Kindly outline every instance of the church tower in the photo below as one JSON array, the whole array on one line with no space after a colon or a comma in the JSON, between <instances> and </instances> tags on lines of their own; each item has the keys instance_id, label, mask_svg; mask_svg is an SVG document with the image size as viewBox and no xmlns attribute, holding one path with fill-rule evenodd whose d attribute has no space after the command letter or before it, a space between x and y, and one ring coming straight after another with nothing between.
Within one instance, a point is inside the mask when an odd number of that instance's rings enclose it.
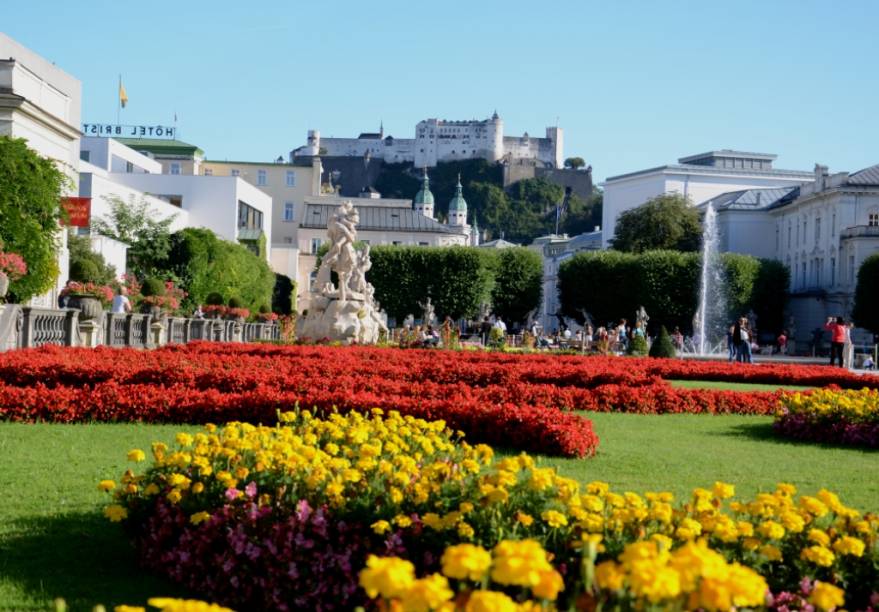
<instances>
[{"instance_id":1,"label":"church tower","mask_svg":"<svg viewBox=\"0 0 879 612\"><path fill-rule=\"evenodd\" d=\"M448 216L448 225L451 226L466 228L467 224L467 204L462 194L462 186L460 180L460 174L458 174L458 178L455 195L449 203Z\"/></svg>"},{"instance_id":2,"label":"church tower","mask_svg":"<svg viewBox=\"0 0 879 612\"><path fill-rule=\"evenodd\" d=\"M422 187L417 193L414 200L414 209L418 212L430 218L434 218L434 197L429 187L429 179L427 171L425 166L424 170Z\"/></svg>"},{"instance_id":3,"label":"church tower","mask_svg":"<svg viewBox=\"0 0 879 612\"><path fill-rule=\"evenodd\" d=\"M480 234L477 221L475 212L474 211L473 219L473 223L470 230L470 246L479 246L480 242Z\"/></svg>"}]
</instances>

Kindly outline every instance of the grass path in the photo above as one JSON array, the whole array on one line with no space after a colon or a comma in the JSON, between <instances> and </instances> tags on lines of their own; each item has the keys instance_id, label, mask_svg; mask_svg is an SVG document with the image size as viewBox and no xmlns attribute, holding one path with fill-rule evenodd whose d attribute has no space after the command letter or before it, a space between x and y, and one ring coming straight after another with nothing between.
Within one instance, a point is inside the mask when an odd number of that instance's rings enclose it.
<instances>
[{"instance_id":1,"label":"grass path","mask_svg":"<svg viewBox=\"0 0 879 612\"><path fill-rule=\"evenodd\" d=\"M96 483L103 478L117 479L130 464L124 458L130 448L148 449L153 440L171 441L178 430L192 428L131 424L61 425L0 423L0 566L0 610L46 610L55 597L64 596L72 610L91 610L95 604L143 604L150 595L185 595L177 587L138 569L135 554L118 525L107 522L100 513L108 497L96 490ZM862 510L879 511L879 452L792 443L773 439L768 417L673 415L589 414L601 439L598 456L588 460L542 458L540 463L558 466L562 472L581 481L606 480L618 491L670 490L683 497L693 488L722 480L735 484L740 497L773 488L777 481L793 482L804 492L815 492L823 486L838 492L844 502Z\"/></svg>"},{"instance_id":2,"label":"grass path","mask_svg":"<svg viewBox=\"0 0 879 612\"><path fill-rule=\"evenodd\" d=\"M793 391L800 391L812 388L807 386L786 385L755 383L741 383L717 381L695 380L667 380L672 387L692 389L713 389L748 392L753 391L774 391L778 390Z\"/></svg>"}]
</instances>

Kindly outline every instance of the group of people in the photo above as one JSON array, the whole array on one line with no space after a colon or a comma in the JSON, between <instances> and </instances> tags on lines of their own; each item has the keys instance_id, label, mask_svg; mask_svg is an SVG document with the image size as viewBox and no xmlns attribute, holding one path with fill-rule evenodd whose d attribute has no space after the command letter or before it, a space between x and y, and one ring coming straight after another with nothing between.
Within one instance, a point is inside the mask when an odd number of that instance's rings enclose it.
<instances>
[{"instance_id":1,"label":"group of people","mask_svg":"<svg viewBox=\"0 0 879 612\"><path fill-rule=\"evenodd\" d=\"M851 332L854 326L852 322L846 323L843 317L828 317L823 329L831 333L830 361L828 365L832 366L837 364L841 367L851 368L854 360L854 345L852 341Z\"/></svg>"},{"instance_id":2,"label":"group of people","mask_svg":"<svg viewBox=\"0 0 879 612\"><path fill-rule=\"evenodd\" d=\"M740 317L733 325L729 327L727 334L727 344L730 362L734 361L746 363L752 363L752 344L756 346L756 334L747 318L748 317Z\"/></svg>"}]
</instances>

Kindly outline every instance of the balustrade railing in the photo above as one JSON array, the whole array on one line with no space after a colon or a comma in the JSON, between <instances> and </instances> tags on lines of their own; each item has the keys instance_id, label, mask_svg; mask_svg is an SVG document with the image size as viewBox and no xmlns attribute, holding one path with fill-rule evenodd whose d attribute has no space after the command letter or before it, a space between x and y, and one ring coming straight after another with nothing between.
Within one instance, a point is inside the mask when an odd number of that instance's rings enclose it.
<instances>
[{"instance_id":1,"label":"balustrade railing","mask_svg":"<svg viewBox=\"0 0 879 612\"><path fill-rule=\"evenodd\" d=\"M51 344L66 346L80 346L100 344L115 347L152 348L169 343L180 344L196 340L223 342L252 342L278 340L280 336L280 327L274 323L242 323L238 321L219 319L193 319L178 317L155 318L148 314L115 314L107 312L98 320L99 324L88 338L80 332L80 325L89 325L79 321L79 309L53 309L13 305L0 305L0 351L18 348L36 347Z\"/></svg>"}]
</instances>

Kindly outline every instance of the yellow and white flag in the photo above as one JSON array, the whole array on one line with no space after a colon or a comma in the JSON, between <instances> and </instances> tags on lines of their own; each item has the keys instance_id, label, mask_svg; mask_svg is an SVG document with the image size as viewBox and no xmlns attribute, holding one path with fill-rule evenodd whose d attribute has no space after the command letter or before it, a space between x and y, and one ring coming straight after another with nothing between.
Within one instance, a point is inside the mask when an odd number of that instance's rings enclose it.
<instances>
[{"instance_id":1,"label":"yellow and white flag","mask_svg":"<svg viewBox=\"0 0 879 612\"><path fill-rule=\"evenodd\" d=\"M128 97L120 76L119 85L119 90L118 92L120 107L125 108L128 101Z\"/></svg>"}]
</instances>

